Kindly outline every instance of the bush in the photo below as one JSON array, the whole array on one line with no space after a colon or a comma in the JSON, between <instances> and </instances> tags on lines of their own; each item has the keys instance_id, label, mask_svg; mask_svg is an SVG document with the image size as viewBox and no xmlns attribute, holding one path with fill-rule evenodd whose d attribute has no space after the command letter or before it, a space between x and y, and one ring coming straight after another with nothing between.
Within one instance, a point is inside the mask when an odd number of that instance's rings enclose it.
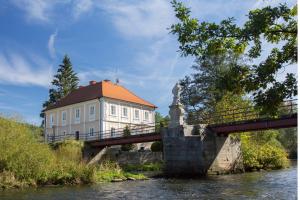
<instances>
[{"instance_id":1,"label":"bush","mask_svg":"<svg viewBox=\"0 0 300 200\"><path fill-rule=\"evenodd\" d=\"M64 140L66 141L59 142L55 144L54 144L53 148L55 151L57 158L59 158L61 160L67 160L77 162L81 162L82 158L82 153L84 144L82 141L74 140Z\"/></svg>"},{"instance_id":2,"label":"bush","mask_svg":"<svg viewBox=\"0 0 300 200\"><path fill-rule=\"evenodd\" d=\"M245 169L249 171L249 170L258 169L277 169L287 167L289 163L286 152L285 151L276 141L272 141L270 138L268 141L263 142L261 138L258 142L251 137L251 133L246 133L250 135L245 134L241 136L242 148L243 160ZM265 134L268 135L268 133ZM263 134L265 133L260 133Z\"/></svg>"},{"instance_id":3,"label":"bush","mask_svg":"<svg viewBox=\"0 0 300 200\"><path fill-rule=\"evenodd\" d=\"M82 163L78 163L79 159L78 155L79 149L77 144L73 142L66 142L61 144L57 144L55 148L58 151L54 151L46 144L38 142L37 138L33 134L31 129L26 125L15 121L11 119L0 118L0 183L1 187L8 187L9 183L13 187L17 187L20 185L53 184L70 184L82 182L92 182L93 180L94 168L87 166ZM72 151L77 148L77 153L75 152L76 156L72 156Z\"/></svg>"},{"instance_id":4,"label":"bush","mask_svg":"<svg viewBox=\"0 0 300 200\"><path fill-rule=\"evenodd\" d=\"M149 163L133 165L134 164L128 164L121 167L126 171L158 171L162 170L162 168L163 164L161 162L157 162L155 163Z\"/></svg>"},{"instance_id":5,"label":"bush","mask_svg":"<svg viewBox=\"0 0 300 200\"><path fill-rule=\"evenodd\" d=\"M135 147L135 145L133 144L125 144L121 146L121 150L124 151L129 151L134 149ZM123 131L123 136L126 137L131 135L131 134L130 130L128 126L127 125Z\"/></svg>"},{"instance_id":6,"label":"bush","mask_svg":"<svg viewBox=\"0 0 300 200\"><path fill-rule=\"evenodd\" d=\"M153 142L151 146L151 151L154 152L162 152L163 150L163 143L160 141L155 141L157 142Z\"/></svg>"},{"instance_id":7,"label":"bush","mask_svg":"<svg viewBox=\"0 0 300 200\"><path fill-rule=\"evenodd\" d=\"M37 142L33 135L31 131L26 125L16 122L12 119L8 119L0 118L0 147L0 172L5 171L9 171L13 173L17 179L26 181L30 182L33 180L40 182L46 181L48 175L55 162L55 157L48 146L44 144Z\"/></svg>"}]
</instances>

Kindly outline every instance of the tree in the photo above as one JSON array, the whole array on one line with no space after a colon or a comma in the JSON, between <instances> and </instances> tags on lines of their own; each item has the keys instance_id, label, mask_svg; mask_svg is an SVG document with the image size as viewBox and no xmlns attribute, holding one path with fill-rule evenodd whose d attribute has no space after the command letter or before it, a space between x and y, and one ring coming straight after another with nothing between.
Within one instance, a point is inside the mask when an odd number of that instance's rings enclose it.
<instances>
[{"instance_id":1,"label":"tree","mask_svg":"<svg viewBox=\"0 0 300 200\"><path fill-rule=\"evenodd\" d=\"M276 78L277 72L288 67L294 67L297 62L297 5L290 8L285 4L281 4L275 7L268 6L260 9L256 9L249 12L247 21L241 27L235 23L233 18L222 20L219 24L211 22L200 22L196 19L190 16L190 9L186 8L183 4L173 0L172 4L174 8L176 17L179 19L179 23L171 25L171 32L177 35L180 46L179 48L183 56L194 56L201 62L211 56L227 54L235 54L247 56L253 62L248 67L237 65L233 69L234 73L229 72L228 77L234 80L223 89L234 92L245 92L253 94L256 106L261 108L261 113L269 113L275 115L278 111L278 107L284 99L293 97L297 95L297 82L294 74L288 73L284 81L279 82ZM266 59L262 54L262 43L269 43L274 46ZM235 86L239 86L242 91L238 91Z\"/></svg>"},{"instance_id":2,"label":"tree","mask_svg":"<svg viewBox=\"0 0 300 200\"><path fill-rule=\"evenodd\" d=\"M210 116L214 111L215 104L222 99L222 97L226 94L226 90L222 88L225 88L231 86L233 82L239 82L235 78L240 77L233 73L241 73L235 71L236 66L238 65L242 66L243 61L240 55L234 54L220 54L218 55L213 55L209 56L204 59L198 59L193 67L196 73L186 77L180 81L181 85L183 88L181 95L181 100L184 105L187 112L187 119L188 123L194 124L199 122L208 116ZM236 94L239 94L241 90L239 86L235 83L235 88L232 88ZM229 76L236 77L234 78L229 78Z\"/></svg>"},{"instance_id":3,"label":"tree","mask_svg":"<svg viewBox=\"0 0 300 200\"><path fill-rule=\"evenodd\" d=\"M52 82L52 87L49 91L49 99L45 102L43 104L43 109L41 112L40 117L44 118L44 109L48 107L49 105L53 105L54 104L74 90L78 88L79 79L76 74L73 70L72 65L70 59L66 54L63 59L62 64L60 64L56 75L54 75L54 78Z\"/></svg>"},{"instance_id":4,"label":"tree","mask_svg":"<svg viewBox=\"0 0 300 200\"><path fill-rule=\"evenodd\" d=\"M129 151L133 149L134 149L135 145L133 144L125 144L121 146L121 150L124 151ZM128 126L126 126L123 131L123 136L126 137L130 136L131 134L130 130Z\"/></svg>"},{"instance_id":5,"label":"tree","mask_svg":"<svg viewBox=\"0 0 300 200\"><path fill-rule=\"evenodd\" d=\"M262 131L246 132L231 134L230 137L234 137L241 140L241 149L243 157L243 161L245 169L249 170L265 168L270 168L274 169L286 167L288 164L287 155L278 138L281 133L277 130L266 130ZM236 121L241 120L248 120L256 117L251 114L259 113L252 104L250 100L237 95L233 95L232 93L228 93L223 96L223 98L216 104L215 108L216 116L212 120L216 123L225 122L232 122L233 115ZM238 111L234 114L230 111L226 113L222 112L225 110L229 110L230 108L233 112L236 108ZM250 115L245 115L243 114L249 112ZM220 113L225 116L220 117Z\"/></svg>"},{"instance_id":6,"label":"tree","mask_svg":"<svg viewBox=\"0 0 300 200\"><path fill-rule=\"evenodd\" d=\"M155 112L155 128L156 132L159 132L161 127L167 127L168 125L169 120L170 120L168 115L164 117L158 112Z\"/></svg>"}]
</instances>

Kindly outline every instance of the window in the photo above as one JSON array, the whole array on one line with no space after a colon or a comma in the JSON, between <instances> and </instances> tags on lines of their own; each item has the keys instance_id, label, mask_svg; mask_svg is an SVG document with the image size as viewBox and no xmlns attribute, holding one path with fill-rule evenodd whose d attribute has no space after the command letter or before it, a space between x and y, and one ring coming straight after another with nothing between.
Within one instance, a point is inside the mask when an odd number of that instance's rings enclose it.
<instances>
[{"instance_id":1,"label":"window","mask_svg":"<svg viewBox=\"0 0 300 200\"><path fill-rule=\"evenodd\" d=\"M67 135L66 134L66 131L63 131L63 136Z\"/></svg>"},{"instance_id":2,"label":"window","mask_svg":"<svg viewBox=\"0 0 300 200\"><path fill-rule=\"evenodd\" d=\"M128 109L124 107L123 110L123 117L128 117Z\"/></svg>"},{"instance_id":3,"label":"window","mask_svg":"<svg viewBox=\"0 0 300 200\"><path fill-rule=\"evenodd\" d=\"M115 128L111 128L111 137L114 137L115 135Z\"/></svg>"},{"instance_id":4,"label":"window","mask_svg":"<svg viewBox=\"0 0 300 200\"><path fill-rule=\"evenodd\" d=\"M111 105L110 109L111 107L110 111L110 114L116 116L116 106L115 105Z\"/></svg>"},{"instance_id":5,"label":"window","mask_svg":"<svg viewBox=\"0 0 300 200\"><path fill-rule=\"evenodd\" d=\"M149 119L149 115L148 111L145 111L145 120L148 121Z\"/></svg>"},{"instance_id":6,"label":"window","mask_svg":"<svg viewBox=\"0 0 300 200\"><path fill-rule=\"evenodd\" d=\"M135 119L139 119L139 110L135 110Z\"/></svg>"},{"instance_id":7,"label":"window","mask_svg":"<svg viewBox=\"0 0 300 200\"><path fill-rule=\"evenodd\" d=\"M95 106L93 105L89 107L89 120L92 121L90 120L95 120Z\"/></svg>"},{"instance_id":8,"label":"window","mask_svg":"<svg viewBox=\"0 0 300 200\"><path fill-rule=\"evenodd\" d=\"M90 106L90 115L94 115L95 113L95 107L94 106Z\"/></svg>"},{"instance_id":9,"label":"window","mask_svg":"<svg viewBox=\"0 0 300 200\"><path fill-rule=\"evenodd\" d=\"M63 111L62 114L62 125L66 125L66 111Z\"/></svg>"},{"instance_id":10,"label":"window","mask_svg":"<svg viewBox=\"0 0 300 200\"><path fill-rule=\"evenodd\" d=\"M93 136L94 134L94 128L90 128L89 131L89 136Z\"/></svg>"},{"instance_id":11,"label":"window","mask_svg":"<svg viewBox=\"0 0 300 200\"><path fill-rule=\"evenodd\" d=\"M51 129L54 124L54 118L53 114L50 114L50 125Z\"/></svg>"},{"instance_id":12,"label":"window","mask_svg":"<svg viewBox=\"0 0 300 200\"><path fill-rule=\"evenodd\" d=\"M79 123L80 121L80 109L76 109L75 112L75 122Z\"/></svg>"}]
</instances>

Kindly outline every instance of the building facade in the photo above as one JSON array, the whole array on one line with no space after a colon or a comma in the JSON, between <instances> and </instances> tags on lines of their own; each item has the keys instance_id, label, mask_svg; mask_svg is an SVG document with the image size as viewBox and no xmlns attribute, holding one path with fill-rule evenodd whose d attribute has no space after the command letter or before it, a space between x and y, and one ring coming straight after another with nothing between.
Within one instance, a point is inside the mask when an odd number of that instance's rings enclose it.
<instances>
[{"instance_id":1,"label":"building facade","mask_svg":"<svg viewBox=\"0 0 300 200\"><path fill-rule=\"evenodd\" d=\"M155 110L156 106L144 100L122 86L107 80L99 82L91 81L89 85L84 87L80 87L55 104L48 107L45 111L45 140L49 142L54 141L63 140L69 138L74 138L80 140L90 140L107 138L112 137L117 137L120 132L127 126L134 130L137 127L143 127L152 126L155 122Z\"/></svg>"}]
</instances>

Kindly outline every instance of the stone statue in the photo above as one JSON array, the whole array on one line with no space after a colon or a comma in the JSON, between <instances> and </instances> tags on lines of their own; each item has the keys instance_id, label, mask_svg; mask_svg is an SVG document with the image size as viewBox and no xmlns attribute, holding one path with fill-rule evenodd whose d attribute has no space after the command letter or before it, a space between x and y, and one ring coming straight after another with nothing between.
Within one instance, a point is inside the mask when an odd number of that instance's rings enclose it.
<instances>
[{"instance_id":1,"label":"stone statue","mask_svg":"<svg viewBox=\"0 0 300 200\"><path fill-rule=\"evenodd\" d=\"M172 90L173 96L173 100L172 105L175 105L180 104L180 99L181 87L179 83L177 82L173 88Z\"/></svg>"},{"instance_id":2,"label":"stone statue","mask_svg":"<svg viewBox=\"0 0 300 200\"><path fill-rule=\"evenodd\" d=\"M173 88L172 90L173 96L173 101L171 105L169 106L170 110L169 111L170 119L169 128L173 128L177 127L181 125L184 125L184 119L183 121L184 111L183 106L180 101L181 87L179 83L177 82Z\"/></svg>"}]
</instances>

